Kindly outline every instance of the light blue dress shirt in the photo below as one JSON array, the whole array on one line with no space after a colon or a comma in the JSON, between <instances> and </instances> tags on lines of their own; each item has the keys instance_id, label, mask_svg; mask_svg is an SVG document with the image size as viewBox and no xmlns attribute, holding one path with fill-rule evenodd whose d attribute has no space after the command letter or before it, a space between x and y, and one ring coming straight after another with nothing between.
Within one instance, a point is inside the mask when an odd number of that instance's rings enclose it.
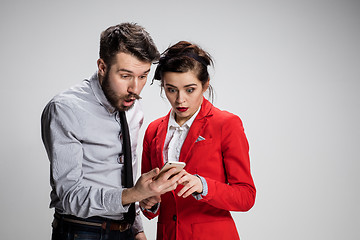
<instances>
[{"instance_id":1,"label":"light blue dress shirt","mask_svg":"<svg viewBox=\"0 0 360 240\"><path fill-rule=\"evenodd\" d=\"M50 206L56 209L60 214L69 214L84 218L95 216L100 216L116 220L123 219L123 213L127 212L129 205L123 206L122 201L123 181L122 176L124 164L122 155L121 126L118 113L107 100L102 90L96 72L91 78L56 96L48 103L43 112L41 122L43 140L50 162L51 177L50 181L52 189ZM133 107L126 112L131 139L134 183L137 177L138 163L136 152L139 130L143 122L143 113L137 100ZM135 232L142 231L141 215L137 215L134 225Z\"/></svg>"}]
</instances>

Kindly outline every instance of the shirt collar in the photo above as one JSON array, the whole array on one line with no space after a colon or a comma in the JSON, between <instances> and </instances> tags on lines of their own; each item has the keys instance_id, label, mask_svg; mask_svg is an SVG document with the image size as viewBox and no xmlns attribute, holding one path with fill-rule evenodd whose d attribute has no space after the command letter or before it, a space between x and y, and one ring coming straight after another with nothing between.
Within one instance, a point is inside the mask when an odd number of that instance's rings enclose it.
<instances>
[{"instance_id":1,"label":"shirt collar","mask_svg":"<svg viewBox=\"0 0 360 240\"><path fill-rule=\"evenodd\" d=\"M201 108L201 105L199 108L192 117L188 120L180 127L178 123L175 120L175 113L172 109L171 111L168 125L168 129L173 128L190 128L195 119L199 112Z\"/></svg>"},{"instance_id":2,"label":"shirt collar","mask_svg":"<svg viewBox=\"0 0 360 240\"><path fill-rule=\"evenodd\" d=\"M90 79L90 84L92 89L95 96L99 102L109 113L113 113L116 109L110 104L105 95L101 87L98 76L98 72L96 70L96 74L95 72Z\"/></svg>"}]
</instances>

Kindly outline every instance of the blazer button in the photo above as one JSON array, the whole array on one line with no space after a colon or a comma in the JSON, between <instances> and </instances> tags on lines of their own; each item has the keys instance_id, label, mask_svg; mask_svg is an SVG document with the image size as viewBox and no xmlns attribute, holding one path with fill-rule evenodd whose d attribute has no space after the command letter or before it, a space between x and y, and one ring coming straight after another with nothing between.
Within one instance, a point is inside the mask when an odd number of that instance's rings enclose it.
<instances>
[{"instance_id":1,"label":"blazer button","mask_svg":"<svg viewBox=\"0 0 360 240\"><path fill-rule=\"evenodd\" d=\"M176 221L177 221L177 216L175 215L173 215L173 220Z\"/></svg>"}]
</instances>

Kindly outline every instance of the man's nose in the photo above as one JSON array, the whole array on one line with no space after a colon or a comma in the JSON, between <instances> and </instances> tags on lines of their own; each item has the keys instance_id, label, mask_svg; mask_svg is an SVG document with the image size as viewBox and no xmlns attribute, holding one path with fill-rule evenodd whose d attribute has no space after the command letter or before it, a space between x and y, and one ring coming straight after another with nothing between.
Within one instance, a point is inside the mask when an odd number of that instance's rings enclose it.
<instances>
[{"instance_id":1,"label":"man's nose","mask_svg":"<svg viewBox=\"0 0 360 240\"><path fill-rule=\"evenodd\" d=\"M128 92L131 93L139 94L140 93L139 90L140 92L139 81L135 78L131 80L128 87Z\"/></svg>"}]
</instances>

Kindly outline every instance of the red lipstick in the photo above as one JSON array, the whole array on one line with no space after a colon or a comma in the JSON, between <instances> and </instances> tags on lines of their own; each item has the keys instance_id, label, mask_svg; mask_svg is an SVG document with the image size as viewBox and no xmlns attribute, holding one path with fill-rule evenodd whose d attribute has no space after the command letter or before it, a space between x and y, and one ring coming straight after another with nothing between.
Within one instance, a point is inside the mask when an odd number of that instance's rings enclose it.
<instances>
[{"instance_id":1,"label":"red lipstick","mask_svg":"<svg viewBox=\"0 0 360 240\"><path fill-rule=\"evenodd\" d=\"M181 112L184 112L188 110L188 108L184 107L178 107L177 110Z\"/></svg>"}]
</instances>

